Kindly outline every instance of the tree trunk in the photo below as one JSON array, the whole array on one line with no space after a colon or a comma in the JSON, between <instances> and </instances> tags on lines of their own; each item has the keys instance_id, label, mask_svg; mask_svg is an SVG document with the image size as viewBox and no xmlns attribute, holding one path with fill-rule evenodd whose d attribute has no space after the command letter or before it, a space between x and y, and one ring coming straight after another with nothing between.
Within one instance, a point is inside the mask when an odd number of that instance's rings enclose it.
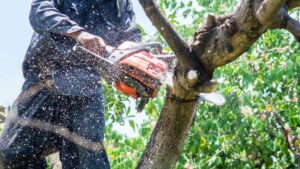
<instances>
[{"instance_id":1,"label":"tree trunk","mask_svg":"<svg viewBox=\"0 0 300 169\"><path fill-rule=\"evenodd\" d=\"M156 169L164 169L171 168L175 164L178 159L180 155L186 138L194 118L198 102L197 100L185 101L175 99L171 95L168 91L166 100L159 119L153 132L151 139L146 148L137 167L138 168L149 169L147 168Z\"/></svg>"}]
</instances>

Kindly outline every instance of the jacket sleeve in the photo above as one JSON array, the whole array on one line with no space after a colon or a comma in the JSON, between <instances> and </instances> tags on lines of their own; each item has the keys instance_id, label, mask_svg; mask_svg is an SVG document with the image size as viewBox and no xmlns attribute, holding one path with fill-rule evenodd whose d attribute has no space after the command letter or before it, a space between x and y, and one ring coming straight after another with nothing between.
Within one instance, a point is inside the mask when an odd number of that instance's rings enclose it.
<instances>
[{"instance_id":1,"label":"jacket sleeve","mask_svg":"<svg viewBox=\"0 0 300 169\"><path fill-rule=\"evenodd\" d=\"M76 32L80 30L84 30L83 28L79 26L76 22L72 21L68 16L60 12L55 6L54 2L51 0L33 0L32 2L30 14L30 22L34 30L39 33L55 33L63 35L67 35L71 33Z\"/></svg>"}]
</instances>

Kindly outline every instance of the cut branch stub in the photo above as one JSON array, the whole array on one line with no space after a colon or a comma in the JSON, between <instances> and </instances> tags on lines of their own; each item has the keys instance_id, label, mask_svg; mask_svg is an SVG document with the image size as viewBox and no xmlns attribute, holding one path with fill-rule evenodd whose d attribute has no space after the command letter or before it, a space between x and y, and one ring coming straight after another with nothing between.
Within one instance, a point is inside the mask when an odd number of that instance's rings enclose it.
<instances>
[{"instance_id":1,"label":"cut branch stub","mask_svg":"<svg viewBox=\"0 0 300 169\"><path fill-rule=\"evenodd\" d=\"M194 54L190 54L188 58L187 56L187 61L188 61L186 65L182 65L178 64L174 71L174 75L173 80L175 85L174 86L175 95L182 98L189 98L193 97L194 98L199 95L200 92L204 92L202 90L203 86L205 88L203 85L210 81L212 77L212 73L209 73L205 71L202 65ZM188 95L184 94L186 93L190 93Z\"/></svg>"},{"instance_id":2,"label":"cut branch stub","mask_svg":"<svg viewBox=\"0 0 300 169\"><path fill-rule=\"evenodd\" d=\"M195 97L198 93L193 92L193 89L194 87L197 83L199 79L198 78L198 72L195 70L187 68L178 68L178 66L175 70L173 78L174 85L172 90L171 91L172 94L179 98L191 99L195 98ZM197 73L197 77L190 77L193 79L189 79L188 75L191 71L195 73ZM195 78L197 79L194 79Z\"/></svg>"},{"instance_id":3,"label":"cut branch stub","mask_svg":"<svg viewBox=\"0 0 300 169\"><path fill-rule=\"evenodd\" d=\"M196 83L198 80L198 74L197 70L189 70L187 74L187 78L190 84L191 83Z\"/></svg>"},{"instance_id":4,"label":"cut branch stub","mask_svg":"<svg viewBox=\"0 0 300 169\"><path fill-rule=\"evenodd\" d=\"M176 79L180 84L180 86L184 88L186 91L190 90L197 84L199 80L198 71L194 69L184 68L177 68L179 69L174 72L176 72L175 77L176 75Z\"/></svg>"}]
</instances>

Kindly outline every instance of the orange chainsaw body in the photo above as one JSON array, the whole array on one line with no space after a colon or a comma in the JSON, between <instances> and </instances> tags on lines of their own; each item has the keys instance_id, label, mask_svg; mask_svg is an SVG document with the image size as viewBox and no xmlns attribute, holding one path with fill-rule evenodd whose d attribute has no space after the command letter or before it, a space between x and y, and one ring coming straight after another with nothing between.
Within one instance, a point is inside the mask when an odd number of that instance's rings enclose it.
<instances>
[{"instance_id":1,"label":"orange chainsaw body","mask_svg":"<svg viewBox=\"0 0 300 169\"><path fill-rule=\"evenodd\" d=\"M166 72L168 68L167 64L163 61L154 57L149 51L139 51L141 52L133 53L129 54L122 57L116 62L117 66L122 70L124 74L134 81L136 81L145 86L145 88L149 89L148 96L152 98L156 96L161 84L159 78L163 76ZM120 80L115 82L114 87L121 92L133 98L137 98L142 97L142 94L138 91L136 86L131 86L127 85ZM126 42L117 48L120 49L128 49L138 44L132 42Z\"/></svg>"}]
</instances>

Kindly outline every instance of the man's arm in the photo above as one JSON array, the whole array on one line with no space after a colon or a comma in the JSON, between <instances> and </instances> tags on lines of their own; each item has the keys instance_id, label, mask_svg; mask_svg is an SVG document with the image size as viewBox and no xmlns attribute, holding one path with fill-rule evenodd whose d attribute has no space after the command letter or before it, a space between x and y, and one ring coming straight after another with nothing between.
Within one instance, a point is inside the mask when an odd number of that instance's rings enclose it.
<instances>
[{"instance_id":1,"label":"man's arm","mask_svg":"<svg viewBox=\"0 0 300 169\"><path fill-rule=\"evenodd\" d=\"M66 15L61 13L54 5L53 1L49 0L33 0L31 7L30 16L30 22L34 30L39 33L55 33L71 37L83 46L101 55L105 48L105 44L103 40L99 37L91 34L87 32L74 21L73 21Z\"/></svg>"},{"instance_id":2,"label":"man's arm","mask_svg":"<svg viewBox=\"0 0 300 169\"><path fill-rule=\"evenodd\" d=\"M31 7L30 16L30 22L32 26L35 31L41 33L50 32L65 35L70 35L70 34L84 30L83 28L79 26L76 22L72 21L67 15L63 14L55 7L54 3L50 0L33 0Z\"/></svg>"}]
</instances>

